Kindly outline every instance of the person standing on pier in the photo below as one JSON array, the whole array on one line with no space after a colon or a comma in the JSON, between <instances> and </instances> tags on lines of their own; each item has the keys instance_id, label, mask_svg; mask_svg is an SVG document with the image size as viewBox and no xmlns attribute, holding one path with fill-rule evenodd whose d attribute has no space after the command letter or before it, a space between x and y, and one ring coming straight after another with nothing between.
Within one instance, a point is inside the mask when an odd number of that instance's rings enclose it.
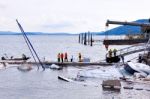
<instances>
[{"instance_id":1,"label":"person standing on pier","mask_svg":"<svg viewBox=\"0 0 150 99\"><path fill-rule=\"evenodd\" d=\"M68 62L68 56L66 51L64 58L65 56L64 61L67 62Z\"/></svg>"},{"instance_id":2,"label":"person standing on pier","mask_svg":"<svg viewBox=\"0 0 150 99\"><path fill-rule=\"evenodd\" d=\"M60 57L61 59L60 54L59 52L57 56L58 62L60 62Z\"/></svg>"},{"instance_id":3,"label":"person standing on pier","mask_svg":"<svg viewBox=\"0 0 150 99\"><path fill-rule=\"evenodd\" d=\"M81 54L80 52L78 58L79 56L79 62L83 61L81 59Z\"/></svg>"},{"instance_id":4,"label":"person standing on pier","mask_svg":"<svg viewBox=\"0 0 150 99\"><path fill-rule=\"evenodd\" d=\"M63 60L64 56L62 52L61 55L61 60L63 64Z\"/></svg>"},{"instance_id":5,"label":"person standing on pier","mask_svg":"<svg viewBox=\"0 0 150 99\"><path fill-rule=\"evenodd\" d=\"M73 56L72 54L70 61L73 62Z\"/></svg>"}]
</instances>

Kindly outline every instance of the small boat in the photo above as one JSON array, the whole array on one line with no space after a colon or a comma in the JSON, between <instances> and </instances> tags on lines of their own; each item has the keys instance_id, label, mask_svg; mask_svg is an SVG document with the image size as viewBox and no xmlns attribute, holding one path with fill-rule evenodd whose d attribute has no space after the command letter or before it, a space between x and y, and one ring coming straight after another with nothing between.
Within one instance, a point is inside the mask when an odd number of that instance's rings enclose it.
<instances>
[{"instance_id":1,"label":"small boat","mask_svg":"<svg viewBox=\"0 0 150 99\"><path fill-rule=\"evenodd\" d=\"M30 59L30 57L20 58L9 58L1 57L1 60L5 60L12 61L19 61L26 60Z\"/></svg>"},{"instance_id":2,"label":"small boat","mask_svg":"<svg viewBox=\"0 0 150 99\"><path fill-rule=\"evenodd\" d=\"M124 69L131 74L134 74L136 72L143 73L150 74L150 66L143 63L138 63L128 62L124 65Z\"/></svg>"}]
</instances>

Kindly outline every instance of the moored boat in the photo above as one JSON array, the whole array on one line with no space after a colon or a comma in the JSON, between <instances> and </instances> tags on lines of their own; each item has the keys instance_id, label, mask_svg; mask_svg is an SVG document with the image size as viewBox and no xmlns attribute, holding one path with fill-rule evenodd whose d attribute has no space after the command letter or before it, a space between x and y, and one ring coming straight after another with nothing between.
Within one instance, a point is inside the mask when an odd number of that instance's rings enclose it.
<instances>
[{"instance_id":1,"label":"moored boat","mask_svg":"<svg viewBox=\"0 0 150 99\"><path fill-rule=\"evenodd\" d=\"M25 60L25 61L29 59L30 59L30 57L20 58L9 58L1 57L1 60L12 61L20 61Z\"/></svg>"},{"instance_id":2,"label":"moored boat","mask_svg":"<svg viewBox=\"0 0 150 99\"><path fill-rule=\"evenodd\" d=\"M143 73L150 74L150 66L143 63L138 63L128 62L124 65L124 69L131 74L134 74L136 72Z\"/></svg>"}]
</instances>

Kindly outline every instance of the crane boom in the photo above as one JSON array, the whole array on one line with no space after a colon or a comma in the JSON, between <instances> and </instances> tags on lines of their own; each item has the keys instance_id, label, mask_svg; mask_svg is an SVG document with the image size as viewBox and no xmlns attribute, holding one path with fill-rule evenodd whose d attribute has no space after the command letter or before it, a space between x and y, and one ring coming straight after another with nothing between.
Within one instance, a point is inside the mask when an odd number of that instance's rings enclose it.
<instances>
[{"instance_id":1,"label":"crane boom","mask_svg":"<svg viewBox=\"0 0 150 99\"><path fill-rule=\"evenodd\" d=\"M150 27L150 24L146 23L148 24L144 23L140 23L134 22L125 22L117 21L113 21L107 20L106 25L107 26L109 26L109 24L113 24L124 25L128 25L135 26L146 27Z\"/></svg>"}]
</instances>

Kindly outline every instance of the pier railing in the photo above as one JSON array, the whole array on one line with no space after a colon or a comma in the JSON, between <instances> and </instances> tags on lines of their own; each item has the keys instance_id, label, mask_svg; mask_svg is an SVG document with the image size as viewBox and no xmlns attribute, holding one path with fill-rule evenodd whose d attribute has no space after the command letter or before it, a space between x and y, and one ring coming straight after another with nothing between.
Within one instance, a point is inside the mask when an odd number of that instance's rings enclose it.
<instances>
[{"instance_id":1,"label":"pier railing","mask_svg":"<svg viewBox=\"0 0 150 99\"><path fill-rule=\"evenodd\" d=\"M129 55L134 53L143 51L148 50L149 50L150 46L150 45L149 43L146 47L145 44L141 43L143 44L139 44L128 47L118 50L117 49L116 55L119 56L123 55L124 56ZM106 55L108 56L108 52Z\"/></svg>"}]
</instances>

